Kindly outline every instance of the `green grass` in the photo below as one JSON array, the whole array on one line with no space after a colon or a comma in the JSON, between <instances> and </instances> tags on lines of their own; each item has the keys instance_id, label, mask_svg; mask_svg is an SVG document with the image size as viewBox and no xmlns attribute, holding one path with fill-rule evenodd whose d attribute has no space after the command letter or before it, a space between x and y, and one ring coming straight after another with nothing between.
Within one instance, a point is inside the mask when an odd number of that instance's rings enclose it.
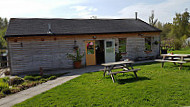
<instances>
[{"instance_id":1,"label":"green grass","mask_svg":"<svg viewBox=\"0 0 190 107\"><path fill-rule=\"evenodd\" d=\"M190 54L190 48L184 48L180 50L170 51L167 52L169 53L173 52L175 54Z\"/></svg>"},{"instance_id":2,"label":"green grass","mask_svg":"<svg viewBox=\"0 0 190 107\"><path fill-rule=\"evenodd\" d=\"M132 106L136 107L140 107L145 106L145 107L152 106L163 107L190 106L190 64L183 64L185 65L180 72L177 66L171 63L166 63L163 69L160 63L150 63L146 65L138 65L134 67L142 69L137 73L139 80L135 79L133 73L126 73L123 77L123 74L119 74L116 76L116 83L113 83L110 76L103 77L103 73L102 71L90 73L86 73L79 77L74 79L54 88L36 96L14 106L16 107L25 106L29 107L51 106L53 107L58 106L62 106L62 107L66 106L70 107L77 106L81 107L85 106L89 107L89 106L122 107Z\"/></svg>"}]
</instances>

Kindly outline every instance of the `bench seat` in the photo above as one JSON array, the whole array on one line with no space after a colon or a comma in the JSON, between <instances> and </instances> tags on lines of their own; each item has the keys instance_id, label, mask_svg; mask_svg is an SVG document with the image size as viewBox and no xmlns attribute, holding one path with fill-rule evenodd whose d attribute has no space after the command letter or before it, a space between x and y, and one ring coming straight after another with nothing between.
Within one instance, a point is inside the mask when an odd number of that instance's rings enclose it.
<instances>
[{"instance_id":1,"label":"bench seat","mask_svg":"<svg viewBox=\"0 0 190 107\"><path fill-rule=\"evenodd\" d=\"M111 74L116 74L121 73L132 72L136 72L141 69L130 69L132 70L121 71L108 73Z\"/></svg>"},{"instance_id":2,"label":"bench seat","mask_svg":"<svg viewBox=\"0 0 190 107\"><path fill-rule=\"evenodd\" d=\"M175 61L171 60L167 60L157 59L154 61L161 62L167 62L180 63L188 63L185 61L177 61L173 60Z\"/></svg>"},{"instance_id":3,"label":"bench seat","mask_svg":"<svg viewBox=\"0 0 190 107\"><path fill-rule=\"evenodd\" d=\"M161 62L162 63L162 67L161 65L162 69L164 67L164 63L167 62L171 62L175 64L176 66L176 63L180 64L179 69L180 71L182 67L182 64L187 63L187 61L182 61L170 60L157 59L154 61Z\"/></svg>"}]
</instances>

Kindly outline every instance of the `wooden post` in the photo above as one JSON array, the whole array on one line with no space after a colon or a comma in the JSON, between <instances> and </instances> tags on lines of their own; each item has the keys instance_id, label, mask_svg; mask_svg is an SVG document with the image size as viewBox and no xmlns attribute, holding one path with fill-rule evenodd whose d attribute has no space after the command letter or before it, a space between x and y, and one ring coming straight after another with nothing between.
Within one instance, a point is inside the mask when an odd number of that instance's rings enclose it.
<instances>
[{"instance_id":1,"label":"wooden post","mask_svg":"<svg viewBox=\"0 0 190 107\"><path fill-rule=\"evenodd\" d=\"M136 73L136 72L135 70L134 74L136 77L137 80L138 78L138 77Z\"/></svg>"},{"instance_id":2,"label":"wooden post","mask_svg":"<svg viewBox=\"0 0 190 107\"><path fill-rule=\"evenodd\" d=\"M162 62L162 67L161 65L162 69L164 66L164 62Z\"/></svg>"},{"instance_id":3,"label":"wooden post","mask_svg":"<svg viewBox=\"0 0 190 107\"><path fill-rule=\"evenodd\" d=\"M115 82L113 74L111 74L111 76L113 83Z\"/></svg>"}]
</instances>

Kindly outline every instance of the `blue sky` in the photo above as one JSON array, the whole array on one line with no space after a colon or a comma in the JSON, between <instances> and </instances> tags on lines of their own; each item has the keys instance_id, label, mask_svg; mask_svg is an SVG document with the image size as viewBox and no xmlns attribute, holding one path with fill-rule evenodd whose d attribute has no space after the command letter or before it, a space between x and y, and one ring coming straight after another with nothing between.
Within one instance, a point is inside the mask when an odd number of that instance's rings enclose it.
<instances>
[{"instance_id":1,"label":"blue sky","mask_svg":"<svg viewBox=\"0 0 190 107\"><path fill-rule=\"evenodd\" d=\"M89 18L92 16L97 16L97 18L134 18L135 16L135 12L138 12L138 18L139 18L147 22L148 22L148 18L151 14L151 11L154 10L155 16L158 20L165 23L167 22L171 22L173 21L173 17L175 17L175 13L180 13L184 12L185 8L188 8L190 12L190 0L0 0L1 5L0 8L0 17L15 18Z\"/></svg>"}]
</instances>

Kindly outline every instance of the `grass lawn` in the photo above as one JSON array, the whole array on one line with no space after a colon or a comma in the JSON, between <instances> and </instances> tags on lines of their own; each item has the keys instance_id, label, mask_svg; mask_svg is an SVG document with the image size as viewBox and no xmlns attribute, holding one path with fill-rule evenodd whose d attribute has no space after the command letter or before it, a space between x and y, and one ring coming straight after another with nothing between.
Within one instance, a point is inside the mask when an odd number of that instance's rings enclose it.
<instances>
[{"instance_id":1,"label":"grass lawn","mask_svg":"<svg viewBox=\"0 0 190 107\"><path fill-rule=\"evenodd\" d=\"M180 50L170 51L167 52L169 53L173 52L175 54L190 54L190 48L184 48Z\"/></svg>"},{"instance_id":2,"label":"grass lawn","mask_svg":"<svg viewBox=\"0 0 190 107\"><path fill-rule=\"evenodd\" d=\"M142 68L137 74L139 78L138 80L135 79L133 73L126 73L123 77L123 74L119 74L116 76L116 83L113 83L110 76L103 77L103 73L102 71L90 73L86 73L79 77L67 82L48 91L38 95L14 106L31 106L35 107L46 106L66 106L70 107L77 106L106 106L120 107L133 106L137 107L142 106L166 106L164 107L172 106L176 107L177 106L190 106L190 64L185 64L181 71L178 70L178 67L171 63L166 63L163 69L160 63L150 63L146 65L138 65L133 68Z\"/></svg>"}]
</instances>

